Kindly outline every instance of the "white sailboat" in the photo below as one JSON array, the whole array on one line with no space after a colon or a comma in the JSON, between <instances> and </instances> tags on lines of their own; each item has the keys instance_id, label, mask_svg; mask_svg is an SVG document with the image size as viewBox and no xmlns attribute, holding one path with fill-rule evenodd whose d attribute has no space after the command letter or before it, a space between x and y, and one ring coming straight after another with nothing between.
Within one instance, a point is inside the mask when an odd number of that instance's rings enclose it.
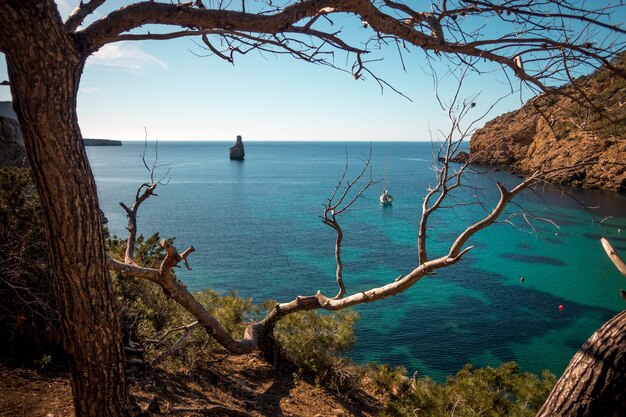
<instances>
[{"instance_id":1,"label":"white sailboat","mask_svg":"<svg viewBox=\"0 0 626 417\"><path fill-rule=\"evenodd\" d=\"M391 205L393 201L393 199L392 195L388 193L387 186L387 156L386 158L385 171L383 192L379 198L381 205L386 206Z\"/></svg>"}]
</instances>

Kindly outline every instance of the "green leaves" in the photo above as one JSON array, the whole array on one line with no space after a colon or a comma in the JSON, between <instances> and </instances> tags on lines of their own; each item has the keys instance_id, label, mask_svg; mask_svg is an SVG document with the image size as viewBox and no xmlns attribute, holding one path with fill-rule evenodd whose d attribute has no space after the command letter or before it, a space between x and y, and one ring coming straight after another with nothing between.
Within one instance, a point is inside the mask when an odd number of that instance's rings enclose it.
<instances>
[{"instance_id":1,"label":"green leaves","mask_svg":"<svg viewBox=\"0 0 626 417\"><path fill-rule=\"evenodd\" d=\"M480 415L490 417L529 417L534 416L545 400L556 382L556 377L545 370L541 378L533 374L521 372L516 362L508 362L496 367L475 368L468 364L454 376L449 377L445 383L438 383L428 378L413 380L405 379L399 382L389 383L388 389L392 394L383 414L385 416L414 416L414 410L421 410L418 415L431 417L466 416Z\"/></svg>"},{"instance_id":2,"label":"green leaves","mask_svg":"<svg viewBox=\"0 0 626 417\"><path fill-rule=\"evenodd\" d=\"M328 315L317 311L308 311L292 314L286 317L277 324L275 334L281 346L289 358L299 369L301 373L323 378L330 369L337 356L350 350L356 341L354 326L359 317L356 312L346 310Z\"/></svg>"}]
</instances>

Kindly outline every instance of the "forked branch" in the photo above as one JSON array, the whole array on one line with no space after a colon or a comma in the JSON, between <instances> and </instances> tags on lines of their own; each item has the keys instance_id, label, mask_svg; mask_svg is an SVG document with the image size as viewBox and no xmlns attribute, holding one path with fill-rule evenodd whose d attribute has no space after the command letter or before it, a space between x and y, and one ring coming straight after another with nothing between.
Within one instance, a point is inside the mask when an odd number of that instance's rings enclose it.
<instances>
[{"instance_id":1,"label":"forked branch","mask_svg":"<svg viewBox=\"0 0 626 417\"><path fill-rule=\"evenodd\" d=\"M323 223L333 229L337 234L335 244L336 280L338 287L338 294L332 299L340 299L345 296L346 292L345 285L343 281L343 264L341 258L341 248L343 237L343 230L338 222L337 217L348 210L363 194L374 182L370 174L369 180L350 198L348 197L353 189L365 175L369 168L371 160L371 146L369 152L365 159L361 170L357 176L352 180L345 180L349 167L347 151L346 158L345 167L341 177L336 186L331 196L324 205L324 210L322 218ZM343 191L338 194L343 186Z\"/></svg>"}]
</instances>

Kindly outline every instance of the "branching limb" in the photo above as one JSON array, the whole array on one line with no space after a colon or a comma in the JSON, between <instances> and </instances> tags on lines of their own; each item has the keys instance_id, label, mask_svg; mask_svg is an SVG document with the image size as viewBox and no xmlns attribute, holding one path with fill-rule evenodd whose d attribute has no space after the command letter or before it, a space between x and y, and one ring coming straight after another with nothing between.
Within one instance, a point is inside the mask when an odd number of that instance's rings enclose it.
<instances>
[{"instance_id":1,"label":"branching limb","mask_svg":"<svg viewBox=\"0 0 626 417\"><path fill-rule=\"evenodd\" d=\"M332 228L337 234L335 245L336 275L336 281L339 289L337 294L333 299L340 299L345 296L346 292L345 285L343 281L343 264L341 258L341 247L343 236L343 231L336 218L350 208L374 182L370 175L369 179L356 193L353 198L346 202L345 201L350 192L363 177L369 169L372 151L370 146L369 153L364 161L362 169L352 182L349 179L344 187L344 182L349 168L347 153L344 171L331 196L324 205L324 210L322 218L324 224ZM343 191L335 202L335 198L343 185Z\"/></svg>"},{"instance_id":2,"label":"branching limb","mask_svg":"<svg viewBox=\"0 0 626 417\"><path fill-rule=\"evenodd\" d=\"M184 343L191 334L195 328L199 327L200 324L197 320L187 325L178 327L177 328L169 329L160 337L159 341L164 342L169 335L176 332L183 332L181 336L170 346L167 346L156 358L151 361L151 365L155 366L167 357L173 355L176 351L182 347Z\"/></svg>"},{"instance_id":3,"label":"branching limb","mask_svg":"<svg viewBox=\"0 0 626 417\"><path fill-rule=\"evenodd\" d=\"M490 214L481 220L468 227L465 231L461 233L453 244L450 249L449 256L452 257L458 256L461 252L463 246L474 234L492 224L497 220L504 210L507 204L521 191L541 181L538 175L532 175L509 191L500 183L496 183L497 186L500 193L500 197L499 201Z\"/></svg>"},{"instance_id":4,"label":"branching limb","mask_svg":"<svg viewBox=\"0 0 626 417\"><path fill-rule=\"evenodd\" d=\"M147 184L147 183L140 186L137 192L137 196L133 205L129 208L125 203L121 202L119 204L124 209L127 214L128 220L127 228L128 232L128 236L125 254L125 263L134 263L134 251L136 242L137 230L137 212L141 204L152 195L154 195L154 191L158 184ZM143 188L144 189L143 193L139 194Z\"/></svg>"},{"instance_id":5,"label":"branching limb","mask_svg":"<svg viewBox=\"0 0 626 417\"><path fill-rule=\"evenodd\" d=\"M156 170L164 166L158 164L158 142L155 148L155 154L152 164L148 164L146 156L147 146L147 130L145 139L143 152L140 156L144 166L149 173L150 178L150 182L141 184L138 188L135 196L135 200L131 207L122 202L119 203L126 213L128 218L127 231L128 229L128 236L124 260L124 263L135 264L134 253L137 235L137 214L141 204L151 196L157 196L154 192L158 185L165 185L169 180L169 166L163 176L156 180ZM188 269L190 269L185 257L183 259Z\"/></svg>"},{"instance_id":6,"label":"branching limb","mask_svg":"<svg viewBox=\"0 0 626 417\"><path fill-rule=\"evenodd\" d=\"M471 110L475 108L478 94L465 99L460 98L464 81L470 70L470 66L465 66L457 76L456 71L450 70L445 76L453 75L456 80L456 87L451 99L447 104L442 98L439 91L440 77L431 65L430 74L433 78L436 97L441 108L447 112L450 125L449 129L446 133L442 133L444 140L437 154L434 158L433 169L436 173L437 181L436 185L429 189L422 203L422 212L418 229L417 247L419 264L428 261L427 240L428 222L430 217L436 210L440 209L452 191L462 185L461 179L471 161L469 158L463 161L453 170L450 165L458 155L459 149L463 142L473 135L476 124L485 118L493 108L501 99L492 104L488 109L468 122L464 122L469 116Z\"/></svg>"},{"instance_id":7,"label":"branching limb","mask_svg":"<svg viewBox=\"0 0 626 417\"><path fill-rule=\"evenodd\" d=\"M105 0L91 0L86 2L81 1L78 6L74 9L66 21L64 26L67 32L72 32L76 30L83 22L86 17L94 12L101 5L107 1Z\"/></svg>"}]
</instances>

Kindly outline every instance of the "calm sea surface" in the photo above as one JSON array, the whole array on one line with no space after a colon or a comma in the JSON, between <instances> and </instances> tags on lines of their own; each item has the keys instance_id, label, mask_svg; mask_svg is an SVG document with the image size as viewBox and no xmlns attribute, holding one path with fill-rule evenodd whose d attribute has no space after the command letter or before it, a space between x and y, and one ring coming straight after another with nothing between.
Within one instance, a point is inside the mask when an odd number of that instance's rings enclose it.
<instances>
[{"instance_id":1,"label":"calm sea surface","mask_svg":"<svg viewBox=\"0 0 626 417\"><path fill-rule=\"evenodd\" d=\"M375 184L341 220L344 230L344 278L349 294L387 284L416 266L416 232L421 203L428 187L434 184L431 143L314 143L246 142L246 161L240 162L228 160L229 142L159 142L157 164L170 164L157 170L162 174L169 168L170 181L140 208L139 231L147 236L158 230L164 237L175 236L179 251L192 244L197 250L190 258L193 270L178 269L177 275L192 290L212 287L223 293L233 289L259 303L266 299L289 301L298 295L312 295L318 290L333 296L337 290L334 278L334 231L321 223L322 204L332 193L349 154L352 176L361 168L360 159L372 149L373 177L382 179L388 159L387 186L394 199L393 207L381 207L377 199L384 184ZM574 197L598 208L586 211L567 194L547 185L520 196L510 208L508 219L481 232L469 243L475 248L459 263L422 280L403 294L354 309L362 315L357 327L358 340L350 356L360 362L390 363L440 379L459 370L468 361L481 367L515 359L525 371L539 372L545 368L559 375L582 343L604 322L626 306L618 292L624 281L604 254L598 238L607 236L619 252L626 253L626 196L600 192L572 192ZM102 208L109 219L109 231L125 238L126 217L118 202L132 203L138 185L150 179L140 159L143 143L125 142L123 147L87 147ZM493 180L512 185L520 180L506 173L489 171L486 175L468 174L466 181L476 187L460 190L452 208L433 215L429 236L431 258L444 254L457 235L494 205L498 199ZM154 144L148 146L148 160L154 160ZM539 216L555 223L537 220Z\"/></svg>"}]
</instances>

